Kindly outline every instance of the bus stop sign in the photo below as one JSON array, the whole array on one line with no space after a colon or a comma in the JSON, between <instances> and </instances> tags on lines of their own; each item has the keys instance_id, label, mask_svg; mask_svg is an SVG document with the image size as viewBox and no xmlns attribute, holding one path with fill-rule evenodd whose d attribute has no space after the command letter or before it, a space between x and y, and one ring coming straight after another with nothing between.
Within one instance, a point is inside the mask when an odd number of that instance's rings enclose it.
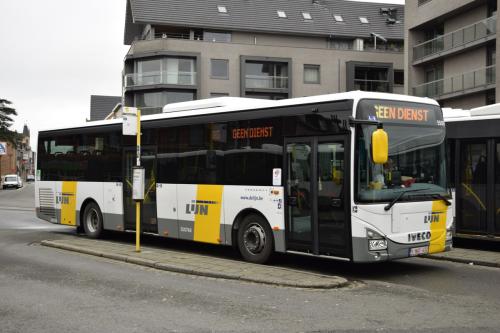
<instances>
[{"instance_id":1,"label":"bus stop sign","mask_svg":"<svg viewBox=\"0 0 500 333\"><path fill-rule=\"evenodd\" d=\"M137 134L137 108L133 107L126 107L124 108L123 117L123 124L122 128L123 132L123 135L131 135L136 136Z\"/></svg>"}]
</instances>

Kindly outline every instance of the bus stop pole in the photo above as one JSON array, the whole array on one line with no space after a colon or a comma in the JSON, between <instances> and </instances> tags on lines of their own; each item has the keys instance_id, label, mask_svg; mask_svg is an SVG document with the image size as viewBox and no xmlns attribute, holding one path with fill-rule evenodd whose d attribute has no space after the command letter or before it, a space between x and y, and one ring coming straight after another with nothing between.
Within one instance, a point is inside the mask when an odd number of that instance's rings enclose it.
<instances>
[{"instance_id":1,"label":"bus stop pole","mask_svg":"<svg viewBox=\"0 0 500 333\"><path fill-rule=\"evenodd\" d=\"M140 168L141 156L141 125L140 120L141 116L141 112L138 108L137 111L137 133L136 138L137 142L136 153L137 154L136 159L136 166ZM140 247L140 230L141 208L141 204L139 200L137 200L136 203L136 252L141 252Z\"/></svg>"}]
</instances>

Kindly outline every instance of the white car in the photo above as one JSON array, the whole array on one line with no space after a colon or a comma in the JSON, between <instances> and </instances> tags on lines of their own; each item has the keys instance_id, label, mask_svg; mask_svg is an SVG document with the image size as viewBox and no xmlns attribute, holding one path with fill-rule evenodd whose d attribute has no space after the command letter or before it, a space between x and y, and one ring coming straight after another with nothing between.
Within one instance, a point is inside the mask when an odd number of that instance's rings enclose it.
<instances>
[{"instance_id":1,"label":"white car","mask_svg":"<svg viewBox=\"0 0 500 333\"><path fill-rule=\"evenodd\" d=\"M18 189L22 187L23 185L22 179L18 175L12 174L10 175L5 175L3 179L3 189L12 188L16 188Z\"/></svg>"}]
</instances>

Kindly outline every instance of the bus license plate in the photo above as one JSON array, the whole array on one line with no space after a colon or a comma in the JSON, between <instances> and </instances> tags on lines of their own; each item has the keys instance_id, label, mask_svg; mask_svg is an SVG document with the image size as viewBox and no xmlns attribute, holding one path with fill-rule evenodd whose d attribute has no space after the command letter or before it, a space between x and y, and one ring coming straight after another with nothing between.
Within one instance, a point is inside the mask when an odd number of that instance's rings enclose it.
<instances>
[{"instance_id":1,"label":"bus license plate","mask_svg":"<svg viewBox=\"0 0 500 333\"><path fill-rule=\"evenodd\" d=\"M409 256L416 256L426 254L428 253L428 246L423 246L425 247L421 247L411 248L410 251Z\"/></svg>"}]
</instances>

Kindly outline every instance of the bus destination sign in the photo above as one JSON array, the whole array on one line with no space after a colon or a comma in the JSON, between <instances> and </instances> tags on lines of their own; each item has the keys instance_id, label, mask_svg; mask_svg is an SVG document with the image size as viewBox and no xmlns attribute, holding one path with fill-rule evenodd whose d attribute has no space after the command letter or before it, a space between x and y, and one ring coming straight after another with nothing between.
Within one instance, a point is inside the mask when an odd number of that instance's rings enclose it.
<instances>
[{"instance_id":1,"label":"bus destination sign","mask_svg":"<svg viewBox=\"0 0 500 333\"><path fill-rule=\"evenodd\" d=\"M388 122L399 123L408 123L428 125L435 125L442 126L442 115L437 105L414 103L400 101L378 100L363 100L359 102L358 107L357 118L366 120L379 121L384 123Z\"/></svg>"},{"instance_id":2,"label":"bus destination sign","mask_svg":"<svg viewBox=\"0 0 500 333\"><path fill-rule=\"evenodd\" d=\"M266 127L241 128L236 128L232 130L232 136L233 140L242 139L266 138L272 137L273 133L273 126L268 126Z\"/></svg>"}]
</instances>

